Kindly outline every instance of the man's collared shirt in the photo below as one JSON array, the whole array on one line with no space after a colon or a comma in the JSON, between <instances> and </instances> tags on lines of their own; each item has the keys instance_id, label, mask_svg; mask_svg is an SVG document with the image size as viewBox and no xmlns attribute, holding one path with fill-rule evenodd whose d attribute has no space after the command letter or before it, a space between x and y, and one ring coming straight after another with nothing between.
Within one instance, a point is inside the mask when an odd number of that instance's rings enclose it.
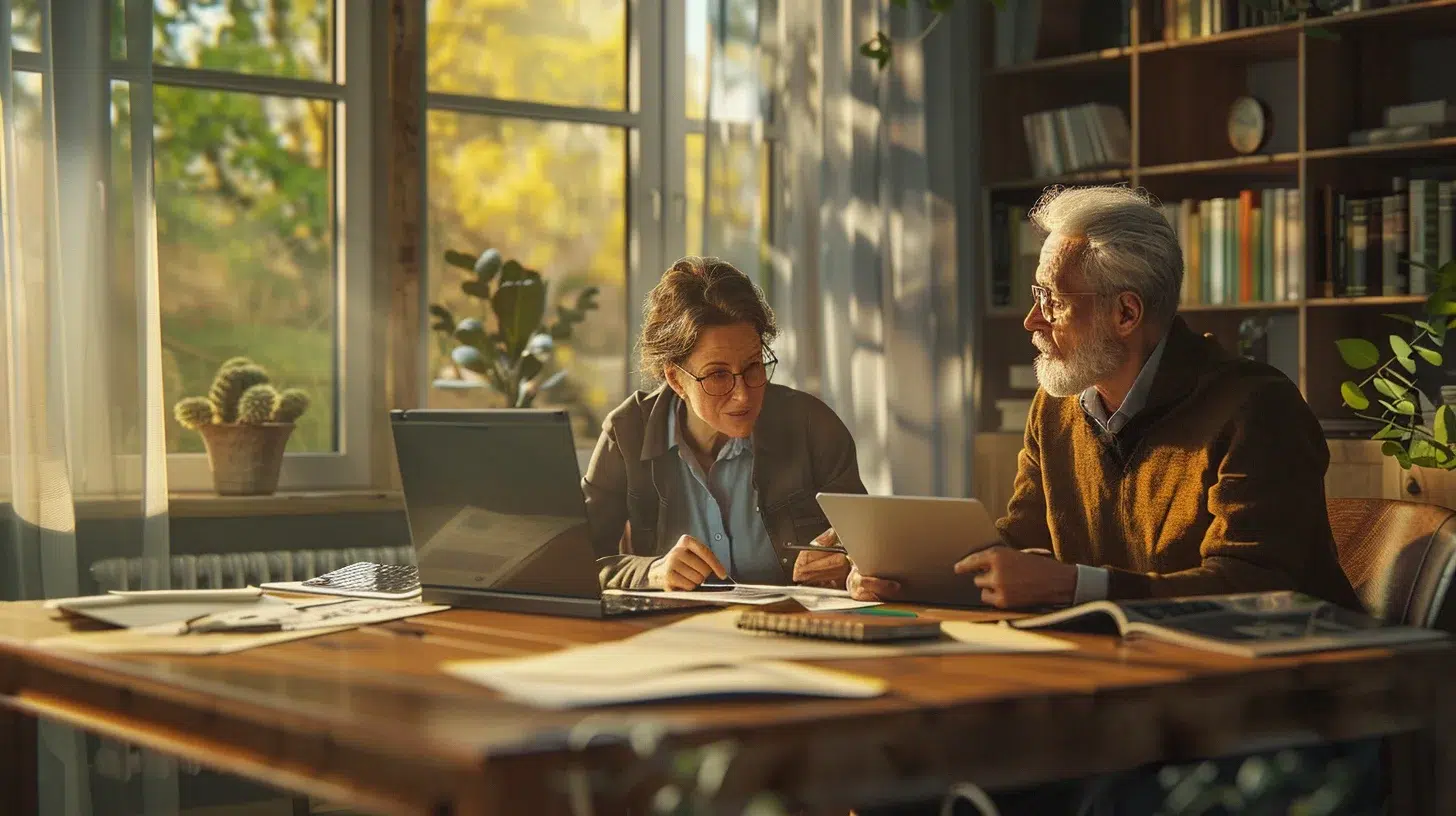
<instances>
[{"instance_id":1,"label":"man's collared shirt","mask_svg":"<svg viewBox=\"0 0 1456 816\"><path fill-rule=\"evenodd\" d=\"M678 455L679 498L668 507L667 522L674 536L688 534L709 547L737 583L781 584L787 579L758 509L753 477L754 459L752 439L730 438L724 443L708 472L704 472L698 459L686 444L679 412L689 408L674 394L668 422L668 447Z\"/></svg>"},{"instance_id":2,"label":"man's collared shirt","mask_svg":"<svg viewBox=\"0 0 1456 816\"><path fill-rule=\"evenodd\" d=\"M1143 366L1128 393L1119 408L1109 416L1105 405L1095 387L1089 387L1080 394L1079 398L1082 409L1106 433L1117 435L1132 418L1144 408L1159 366L1167 340L1166 333ZM1077 563L1077 578L1073 602L1077 604L1107 598L1109 574L1106 569Z\"/></svg>"}]
</instances>

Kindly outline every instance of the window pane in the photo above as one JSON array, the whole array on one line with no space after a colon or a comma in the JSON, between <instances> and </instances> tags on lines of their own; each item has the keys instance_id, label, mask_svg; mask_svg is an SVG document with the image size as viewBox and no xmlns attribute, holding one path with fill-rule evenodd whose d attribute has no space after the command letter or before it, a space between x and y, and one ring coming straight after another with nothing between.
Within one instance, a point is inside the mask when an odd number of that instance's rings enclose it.
<instances>
[{"instance_id":1,"label":"window pane","mask_svg":"<svg viewBox=\"0 0 1456 816\"><path fill-rule=\"evenodd\" d=\"M427 75L429 90L509 100L619 110L625 108L627 67L627 0L428 0Z\"/></svg>"},{"instance_id":2,"label":"window pane","mask_svg":"<svg viewBox=\"0 0 1456 816\"><path fill-rule=\"evenodd\" d=\"M11 0L11 24L12 28L11 43L14 49L40 52L40 0Z\"/></svg>"},{"instance_id":3,"label":"window pane","mask_svg":"<svg viewBox=\"0 0 1456 816\"><path fill-rule=\"evenodd\" d=\"M334 35L334 0L155 0L154 13L154 59L157 64L323 81L333 79Z\"/></svg>"},{"instance_id":4,"label":"window pane","mask_svg":"<svg viewBox=\"0 0 1456 816\"><path fill-rule=\"evenodd\" d=\"M218 365L233 355L246 355L267 369L275 386L305 388L313 402L289 441L289 452L337 450L336 298L333 157L336 112L330 102L158 85L155 90L157 225L163 341L167 354L164 391L169 406L182 396L205 395ZM200 437L173 424L168 435L169 451L200 451Z\"/></svg>"},{"instance_id":5,"label":"window pane","mask_svg":"<svg viewBox=\"0 0 1456 816\"><path fill-rule=\"evenodd\" d=\"M111 4L110 33L111 53L112 58L122 60L126 59L126 51L125 0L110 0Z\"/></svg>"},{"instance_id":6,"label":"window pane","mask_svg":"<svg viewBox=\"0 0 1456 816\"><path fill-rule=\"evenodd\" d=\"M491 247L541 273L548 283L548 323L554 320L556 304L572 306L582 286L600 286L599 309L590 311L569 340L558 343L553 365L568 371L560 384L542 393L532 407L560 406L570 409L578 446L594 445L603 417L624 398L628 347L626 287L626 130L610 126L526 120L431 110L427 124L429 211L429 301L446 305L457 319L480 318L489 332L496 331L490 312L479 299L462 294L461 286L472 274L442 262L445 251L452 249L474 256ZM448 356L450 345L437 332L430 337L430 369L438 383L430 388L429 404L436 407L477 407L504 404L502 397L488 388L443 388L437 380L483 382L477 374L455 370Z\"/></svg>"},{"instance_id":7,"label":"window pane","mask_svg":"<svg viewBox=\"0 0 1456 816\"><path fill-rule=\"evenodd\" d=\"M687 205L685 224L685 248L687 253L721 257L761 282L766 279L769 235L770 201L768 195L770 146L756 137L752 129L741 126L714 125L707 129L713 136L708 157L706 225L705 231L704 166L707 137L700 132L685 135L686 175L684 180Z\"/></svg>"},{"instance_id":8,"label":"window pane","mask_svg":"<svg viewBox=\"0 0 1456 816\"><path fill-rule=\"evenodd\" d=\"M685 111L688 119L697 120L710 116L715 121L751 122L762 118L768 107L767 87L762 82L758 0L686 0ZM710 94L712 110L708 111L706 102Z\"/></svg>"}]
</instances>

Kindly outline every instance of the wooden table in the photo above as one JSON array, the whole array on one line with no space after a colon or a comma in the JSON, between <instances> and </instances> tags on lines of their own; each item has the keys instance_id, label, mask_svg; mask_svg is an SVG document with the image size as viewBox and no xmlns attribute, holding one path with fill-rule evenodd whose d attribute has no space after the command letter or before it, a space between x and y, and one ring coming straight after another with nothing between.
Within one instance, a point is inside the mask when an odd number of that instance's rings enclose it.
<instances>
[{"instance_id":1,"label":"wooden table","mask_svg":"<svg viewBox=\"0 0 1456 816\"><path fill-rule=\"evenodd\" d=\"M460 610L226 655L205 657L108 656L38 650L27 642L65 629L35 603L0 604L0 703L0 805L0 813L25 813L34 806L34 718L46 718L295 791L377 812L409 814L568 813L572 780L590 782L601 813L613 813L655 791L664 765L636 755L627 735L657 731L668 748L737 741L738 751L719 792L720 802L743 802L759 791L775 792L809 812L838 812L895 791L933 795L962 779L991 789L1126 769L1150 762L1190 760L1250 749L1258 741L1339 739L1406 732L1423 733L1436 758L1393 812L1456 814L1456 763L1450 743L1456 718L1448 685L1456 667L1456 649L1369 650L1247 661L1153 643L1074 635L1079 651L1059 654L914 657L883 661L836 661L833 666L889 678L893 692L875 700L763 700L640 706L596 711L544 712L514 704L435 670L442 660L532 653L622 637L677 618L671 616L603 622ZM948 617L977 620L976 613L944 613Z\"/></svg>"}]
</instances>

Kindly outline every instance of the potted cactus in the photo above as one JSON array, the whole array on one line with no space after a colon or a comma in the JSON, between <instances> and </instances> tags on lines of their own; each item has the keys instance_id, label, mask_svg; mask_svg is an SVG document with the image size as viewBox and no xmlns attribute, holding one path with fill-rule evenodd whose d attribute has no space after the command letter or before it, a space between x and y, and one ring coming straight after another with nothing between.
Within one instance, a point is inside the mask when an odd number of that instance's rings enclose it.
<instances>
[{"instance_id":1,"label":"potted cactus","mask_svg":"<svg viewBox=\"0 0 1456 816\"><path fill-rule=\"evenodd\" d=\"M185 428L198 431L203 438L216 491L222 495L269 495L276 491L285 447L297 420L309 407L309 397L304 391L294 388L279 391L271 384L266 370L244 357L235 357L223 363L216 374L207 397L184 397L174 408L175 418Z\"/></svg>"}]
</instances>

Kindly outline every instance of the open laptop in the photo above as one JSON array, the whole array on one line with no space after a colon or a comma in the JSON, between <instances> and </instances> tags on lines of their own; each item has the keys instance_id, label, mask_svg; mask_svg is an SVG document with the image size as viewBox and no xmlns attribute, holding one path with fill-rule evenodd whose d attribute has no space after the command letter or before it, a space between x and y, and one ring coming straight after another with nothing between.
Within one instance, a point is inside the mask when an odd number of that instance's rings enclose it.
<instances>
[{"instance_id":1,"label":"open laptop","mask_svg":"<svg viewBox=\"0 0 1456 816\"><path fill-rule=\"evenodd\" d=\"M628 596L601 591L580 483L580 471L567 413L554 410L418 410L391 411L391 422L411 538L416 554L422 601L461 607L596 618L703 607L707 604L690 600Z\"/></svg>"}]
</instances>

